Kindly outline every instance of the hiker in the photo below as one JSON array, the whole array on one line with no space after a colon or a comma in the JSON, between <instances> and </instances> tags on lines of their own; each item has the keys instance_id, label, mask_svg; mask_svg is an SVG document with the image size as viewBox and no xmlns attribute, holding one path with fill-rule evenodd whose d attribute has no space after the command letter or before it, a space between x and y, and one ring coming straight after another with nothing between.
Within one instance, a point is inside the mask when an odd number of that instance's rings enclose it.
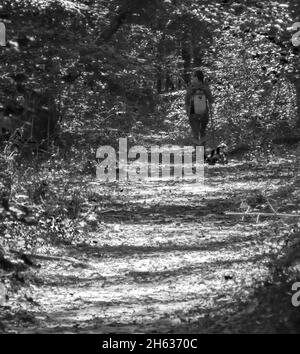
<instances>
[{"instance_id":1,"label":"hiker","mask_svg":"<svg viewBox=\"0 0 300 354\"><path fill-rule=\"evenodd\" d=\"M203 144L204 146L206 129L209 119L209 107L214 101L210 89L204 79L204 73L200 70L196 70L192 77L191 83L187 89L185 100L185 105L187 114L189 118L189 122L192 130L193 138L194 143L198 145Z\"/></svg>"}]
</instances>

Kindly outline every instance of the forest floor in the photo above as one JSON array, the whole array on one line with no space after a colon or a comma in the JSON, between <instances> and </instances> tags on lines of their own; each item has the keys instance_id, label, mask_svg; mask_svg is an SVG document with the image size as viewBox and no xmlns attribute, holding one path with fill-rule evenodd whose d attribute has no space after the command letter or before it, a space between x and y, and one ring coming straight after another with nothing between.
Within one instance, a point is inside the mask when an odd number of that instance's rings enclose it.
<instances>
[{"instance_id":1,"label":"forest floor","mask_svg":"<svg viewBox=\"0 0 300 354\"><path fill-rule=\"evenodd\" d=\"M260 333L297 332L300 328L300 311L291 305L291 280L278 265L278 258L288 241L293 227L299 227L299 217L264 217L233 215L227 215L226 212L241 212L240 203L246 198L252 198L254 211L272 213L269 205L259 202L259 195L266 193L272 206L281 213L299 213L300 196L297 190L287 187L294 176L296 155L288 159L278 158L269 163L232 161L227 165L205 166L205 185L183 180L175 181L152 181L104 184L90 177L73 176L73 184L88 185L96 197L96 202L91 202L94 229L86 233L83 239L75 244L54 243L41 246L36 252L62 258L38 260L40 268L31 272L23 290L10 295L7 307L3 308L1 324L7 333L245 333Z\"/></svg>"}]
</instances>

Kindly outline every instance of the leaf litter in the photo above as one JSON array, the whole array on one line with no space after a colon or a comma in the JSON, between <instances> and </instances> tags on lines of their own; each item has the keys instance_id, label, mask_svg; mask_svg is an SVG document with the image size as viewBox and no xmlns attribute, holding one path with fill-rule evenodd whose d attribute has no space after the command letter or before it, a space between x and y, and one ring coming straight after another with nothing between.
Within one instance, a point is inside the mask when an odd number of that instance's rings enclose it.
<instances>
[{"instance_id":1,"label":"leaf litter","mask_svg":"<svg viewBox=\"0 0 300 354\"><path fill-rule=\"evenodd\" d=\"M185 181L165 181L106 185L89 180L89 186L94 194L111 196L101 207L96 206L90 221L96 221L96 229L85 233L81 242L76 245L57 246L53 245L43 249L44 253L61 256L61 261L39 260L41 267L37 272L25 300L21 292L11 297L9 302L19 308L24 308L35 318L20 329L19 324L13 321L4 321L8 332L39 333L97 333L119 332L152 333L196 333L219 332L227 333L247 331L249 316L255 315L261 300L253 297L259 285L270 280L270 263L281 250L286 240L285 228L287 224L265 218L258 221L250 216L242 221L241 217L227 217L226 211L238 211L245 194L255 194L263 189L266 183L273 194L280 193L279 168L286 172L287 164L270 166L266 169L249 170L249 166L221 166L206 168L205 186ZM284 200L289 199L289 204L282 205L282 198L277 200L277 207L288 210L295 207L295 200L284 193ZM76 266L64 261L63 257L73 257L86 267Z\"/></svg>"}]
</instances>

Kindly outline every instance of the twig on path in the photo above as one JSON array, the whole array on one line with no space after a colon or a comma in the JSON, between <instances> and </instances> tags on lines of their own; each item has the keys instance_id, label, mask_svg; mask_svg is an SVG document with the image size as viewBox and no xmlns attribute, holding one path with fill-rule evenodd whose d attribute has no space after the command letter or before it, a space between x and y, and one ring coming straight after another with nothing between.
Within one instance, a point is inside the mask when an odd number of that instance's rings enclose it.
<instances>
[{"instance_id":1,"label":"twig on path","mask_svg":"<svg viewBox=\"0 0 300 354\"><path fill-rule=\"evenodd\" d=\"M247 204L247 209L243 214L242 221L244 221L245 215L249 213L249 210L252 208L248 205Z\"/></svg>"},{"instance_id":2,"label":"twig on path","mask_svg":"<svg viewBox=\"0 0 300 354\"><path fill-rule=\"evenodd\" d=\"M118 210L113 209L109 209L107 210L103 210L97 211L97 214L103 214L112 212L116 212Z\"/></svg>"},{"instance_id":3,"label":"twig on path","mask_svg":"<svg viewBox=\"0 0 300 354\"><path fill-rule=\"evenodd\" d=\"M86 267L86 264L77 260L73 258L67 257L54 256L38 254L25 254L21 252L15 250L11 250L11 252L19 255L20 256L31 258L34 258L44 260L52 260L69 262L73 264L74 265L79 266Z\"/></svg>"},{"instance_id":4,"label":"twig on path","mask_svg":"<svg viewBox=\"0 0 300 354\"><path fill-rule=\"evenodd\" d=\"M96 210L97 206L98 205L93 205L93 206L89 208L89 209L86 213L81 216L86 219L92 212Z\"/></svg>"},{"instance_id":5,"label":"twig on path","mask_svg":"<svg viewBox=\"0 0 300 354\"><path fill-rule=\"evenodd\" d=\"M269 187L270 189L270 183L267 183L266 187L263 192L263 195L268 205L272 211L276 214L277 214L277 212L273 206L272 205L268 197L267 196L267 192Z\"/></svg>"},{"instance_id":6,"label":"twig on path","mask_svg":"<svg viewBox=\"0 0 300 354\"><path fill-rule=\"evenodd\" d=\"M278 213L277 212L271 204L268 198L266 198L267 203L270 208L274 213L275 214L277 215Z\"/></svg>"},{"instance_id":7,"label":"twig on path","mask_svg":"<svg viewBox=\"0 0 300 354\"><path fill-rule=\"evenodd\" d=\"M241 216L250 215L268 216L285 217L299 217L300 219L300 214L292 214L274 213L270 213L252 212L248 213L240 212L225 212L225 215L243 215Z\"/></svg>"}]
</instances>

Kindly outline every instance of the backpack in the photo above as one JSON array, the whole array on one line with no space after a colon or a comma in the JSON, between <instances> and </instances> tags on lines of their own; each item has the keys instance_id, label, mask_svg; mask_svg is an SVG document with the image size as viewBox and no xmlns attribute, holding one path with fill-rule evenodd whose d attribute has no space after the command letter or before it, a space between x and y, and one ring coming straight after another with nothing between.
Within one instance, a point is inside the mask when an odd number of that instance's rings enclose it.
<instances>
[{"instance_id":1,"label":"backpack","mask_svg":"<svg viewBox=\"0 0 300 354\"><path fill-rule=\"evenodd\" d=\"M202 88L198 87L200 88L194 88L192 93L191 104L191 113L196 114L202 114L206 112L207 108L207 100L205 92Z\"/></svg>"}]
</instances>

